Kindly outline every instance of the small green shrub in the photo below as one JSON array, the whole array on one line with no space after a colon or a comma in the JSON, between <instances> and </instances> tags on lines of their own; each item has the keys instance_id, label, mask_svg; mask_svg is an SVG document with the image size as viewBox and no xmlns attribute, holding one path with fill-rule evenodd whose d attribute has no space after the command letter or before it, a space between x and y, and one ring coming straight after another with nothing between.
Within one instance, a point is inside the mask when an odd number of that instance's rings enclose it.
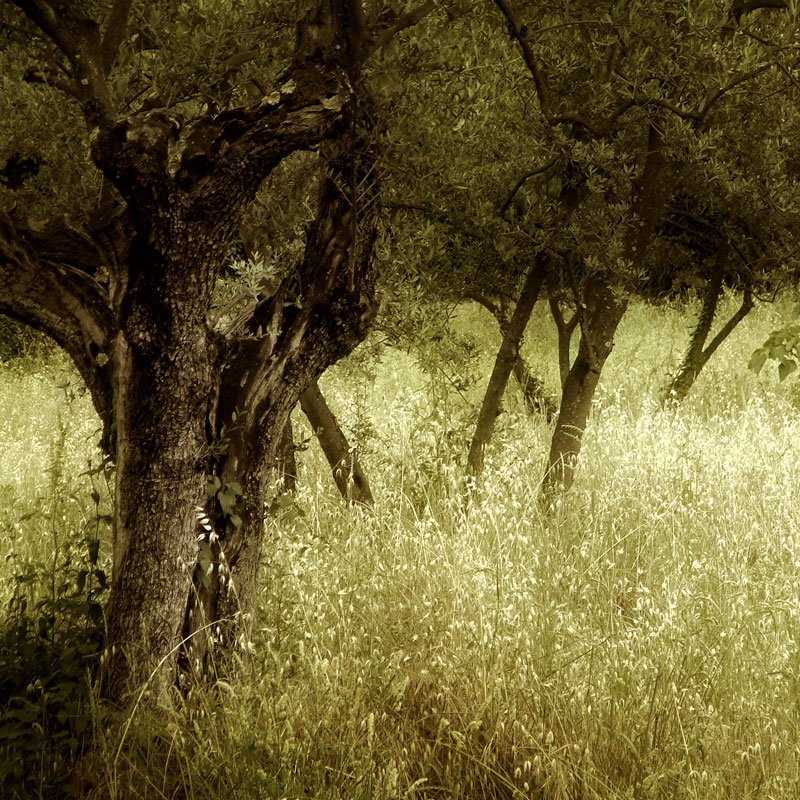
<instances>
[{"instance_id":1,"label":"small green shrub","mask_svg":"<svg viewBox=\"0 0 800 800\"><path fill-rule=\"evenodd\" d=\"M99 664L104 632L103 601L108 585L105 573L99 564L99 539L92 534L78 553L70 549L61 552L59 561L49 565L26 563L13 575L14 587L0 634L0 794L5 798L45 797L50 798L82 797L84 792L72 783L73 768L89 744L93 728L92 685ZM50 586L47 596L36 599L42 586Z\"/></svg>"}]
</instances>

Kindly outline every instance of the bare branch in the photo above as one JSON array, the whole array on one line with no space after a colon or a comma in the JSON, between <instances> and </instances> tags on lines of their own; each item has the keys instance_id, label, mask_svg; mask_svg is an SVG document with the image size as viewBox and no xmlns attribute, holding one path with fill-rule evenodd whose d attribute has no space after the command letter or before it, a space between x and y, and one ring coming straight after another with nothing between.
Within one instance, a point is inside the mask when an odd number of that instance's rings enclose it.
<instances>
[{"instance_id":1,"label":"bare branch","mask_svg":"<svg viewBox=\"0 0 800 800\"><path fill-rule=\"evenodd\" d=\"M679 117L686 120L690 120L694 122L700 122L702 119L702 114L699 112L686 110L672 102L663 98L651 97L636 104L643 106L652 105L658 106L667 110Z\"/></svg>"},{"instance_id":2,"label":"bare branch","mask_svg":"<svg viewBox=\"0 0 800 800\"><path fill-rule=\"evenodd\" d=\"M507 20L510 32L519 44L524 61L534 81L535 86L541 110L546 120L550 122L553 115L550 101L549 92L543 75L529 42L527 26L523 24L515 10L508 0L494 0L496 4Z\"/></svg>"},{"instance_id":3,"label":"bare branch","mask_svg":"<svg viewBox=\"0 0 800 800\"><path fill-rule=\"evenodd\" d=\"M508 323L508 314L506 314L500 304L496 303L490 298L477 290L467 288L464 293L464 297L471 299L487 309L496 319L500 323L501 327Z\"/></svg>"},{"instance_id":4,"label":"bare branch","mask_svg":"<svg viewBox=\"0 0 800 800\"><path fill-rule=\"evenodd\" d=\"M547 121L551 125L555 125L565 123L577 124L583 127L595 136L602 137L609 133L605 126L596 124L581 114L570 112L560 114L551 116Z\"/></svg>"},{"instance_id":5,"label":"bare branch","mask_svg":"<svg viewBox=\"0 0 800 800\"><path fill-rule=\"evenodd\" d=\"M506 18L510 34L518 42L525 63L533 79L541 111L548 124L552 126L566 123L580 125L595 136L600 137L608 134L607 126L599 125L581 114L572 112L554 114L552 107L548 88L542 71L530 45L528 27L521 20L516 11L508 0L493 0Z\"/></svg>"},{"instance_id":6,"label":"bare branch","mask_svg":"<svg viewBox=\"0 0 800 800\"><path fill-rule=\"evenodd\" d=\"M720 98L737 86L763 73L775 66L775 62L768 62L758 67L734 77L724 85L711 94L698 114L697 120L701 125L705 124L710 111Z\"/></svg>"},{"instance_id":7,"label":"bare branch","mask_svg":"<svg viewBox=\"0 0 800 800\"><path fill-rule=\"evenodd\" d=\"M731 9L731 18L738 23L741 17L760 9L788 9L789 3L785 0L735 0Z\"/></svg>"},{"instance_id":8,"label":"bare branch","mask_svg":"<svg viewBox=\"0 0 800 800\"><path fill-rule=\"evenodd\" d=\"M549 301L552 316L559 331L569 335L578 324L579 318L579 311L577 310L570 316L569 320L566 320L561 309L560 302L557 298L551 297Z\"/></svg>"},{"instance_id":9,"label":"bare branch","mask_svg":"<svg viewBox=\"0 0 800 800\"><path fill-rule=\"evenodd\" d=\"M77 99L74 83L63 80L55 76L53 72L46 73L39 69L32 67L27 69L23 76L23 81L27 83L36 84L41 84L55 88L64 93Z\"/></svg>"},{"instance_id":10,"label":"bare branch","mask_svg":"<svg viewBox=\"0 0 800 800\"><path fill-rule=\"evenodd\" d=\"M607 119L604 126L607 130L611 130L616 122L631 108L635 105L634 100L631 98L621 102L614 110Z\"/></svg>"},{"instance_id":11,"label":"bare branch","mask_svg":"<svg viewBox=\"0 0 800 800\"><path fill-rule=\"evenodd\" d=\"M473 240L479 240L483 238L479 232L479 228L468 221L456 220L451 213L428 202L389 201L383 204L385 209L392 210L399 210L414 211L425 215L446 225L466 238Z\"/></svg>"}]
</instances>

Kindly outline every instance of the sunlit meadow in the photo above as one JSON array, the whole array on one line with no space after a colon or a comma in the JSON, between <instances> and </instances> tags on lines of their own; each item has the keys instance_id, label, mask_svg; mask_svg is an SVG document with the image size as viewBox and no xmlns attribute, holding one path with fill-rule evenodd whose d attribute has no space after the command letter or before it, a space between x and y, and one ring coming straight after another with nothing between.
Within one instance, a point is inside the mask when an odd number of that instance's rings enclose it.
<instances>
[{"instance_id":1,"label":"sunlit meadow","mask_svg":"<svg viewBox=\"0 0 800 800\"><path fill-rule=\"evenodd\" d=\"M573 490L547 509L538 500L551 429L543 418L527 416L516 386L510 386L480 485L464 490L463 465L482 389L498 339L491 320L480 309L462 308L450 320L460 345L438 358L384 350L377 361L365 355L333 368L321 384L368 473L376 499L374 509L344 507L311 433L298 416L295 433L306 442L297 498L270 521L251 658L235 678L152 707L140 701L118 716L92 710L95 748L78 765L83 796L95 798L648 798L795 798L800 788L800 383L747 372L747 361L788 307L762 307L721 347L682 406L662 406L660 394L689 337L686 310L635 305L624 322L600 386ZM95 448L98 421L58 360L44 366L6 367L0 373L0 541L7 559L0 574L0 599L13 598L26 564L59 566L59 554L78 543L109 499ZM543 313L532 321L523 353L553 393L558 380L553 331Z\"/></svg>"}]
</instances>

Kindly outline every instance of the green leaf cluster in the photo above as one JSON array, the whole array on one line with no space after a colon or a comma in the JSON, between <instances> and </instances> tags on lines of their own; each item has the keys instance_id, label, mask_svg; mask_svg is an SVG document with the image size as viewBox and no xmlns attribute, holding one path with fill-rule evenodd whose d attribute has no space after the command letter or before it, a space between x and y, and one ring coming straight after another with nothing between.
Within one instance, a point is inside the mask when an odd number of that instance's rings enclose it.
<instances>
[{"instance_id":1,"label":"green leaf cluster","mask_svg":"<svg viewBox=\"0 0 800 800\"><path fill-rule=\"evenodd\" d=\"M209 499L216 504L217 517L222 520L227 521L236 528L240 527L242 523L241 517L235 512L243 494L242 486L237 482L233 481L223 484L218 476L211 474L208 478L207 491Z\"/></svg>"},{"instance_id":2,"label":"green leaf cluster","mask_svg":"<svg viewBox=\"0 0 800 800\"><path fill-rule=\"evenodd\" d=\"M100 540L94 535L85 540L79 553L69 552L58 567L38 563L26 563L13 575L14 589L0 632L0 795L5 798L42 797L81 797L81 791L71 783L73 769L89 744L93 732L92 685L100 667L105 627L103 607L109 586L106 574L100 563ZM49 583L53 592L37 600L35 594Z\"/></svg>"},{"instance_id":3,"label":"green leaf cluster","mask_svg":"<svg viewBox=\"0 0 800 800\"><path fill-rule=\"evenodd\" d=\"M771 360L777 363L778 374L781 381L785 380L788 376L797 371L800 364L800 312L800 304L794 307L793 316L794 320L783 327L772 332L762 347L755 350L749 362L749 368L759 373L767 361Z\"/></svg>"}]
</instances>

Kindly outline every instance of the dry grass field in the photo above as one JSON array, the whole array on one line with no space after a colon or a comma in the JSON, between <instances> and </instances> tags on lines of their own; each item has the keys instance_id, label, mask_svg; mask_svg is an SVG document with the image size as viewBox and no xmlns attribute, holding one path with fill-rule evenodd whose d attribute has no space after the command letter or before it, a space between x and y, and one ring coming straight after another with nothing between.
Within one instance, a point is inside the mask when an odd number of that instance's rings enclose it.
<instances>
[{"instance_id":1,"label":"dry grass field","mask_svg":"<svg viewBox=\"0 0 800 800\"><path fill-rule=\"evenodd\" d=\"M321 384L360 455L377 500L373 509L344 507L314 441L301 456L299 495L270 522L250 659L233 679L152 705L146 698L111 716L89 699L74 708L94 734L94 750L78 761L82 796L93 798L329 798L381 800L436 798L649 799L664 798L795 798L800 796L800 383L747 372L747 360L787 309L760 307L716 354L683 406L661 407L659 393L689 337L686 311L634 305L622 326L598 393L574 489L549 510L537 498L551 430L543 419L527 417L516 387L510 388L487 459L486 479L466 497L461 476L482 383L453 389L452 362L424 372L412 355L386 350L378 362L354 360L334 368ZM25 595L29 615L43 597L56 596L67 561L76 562L88 536L101 536L99 564L108 558L108 489L95 446L98 423L87 398L58 360L4 366L0 375L0 601L11 621ZM463 309L451 325L474 343L475 372L488 375L497 335L480 310ZM537 315L527 335L525 355L553 392L558 379L551 325ZM297 418L299 435L312 435Z\"/></svg>"}]
</instances>

